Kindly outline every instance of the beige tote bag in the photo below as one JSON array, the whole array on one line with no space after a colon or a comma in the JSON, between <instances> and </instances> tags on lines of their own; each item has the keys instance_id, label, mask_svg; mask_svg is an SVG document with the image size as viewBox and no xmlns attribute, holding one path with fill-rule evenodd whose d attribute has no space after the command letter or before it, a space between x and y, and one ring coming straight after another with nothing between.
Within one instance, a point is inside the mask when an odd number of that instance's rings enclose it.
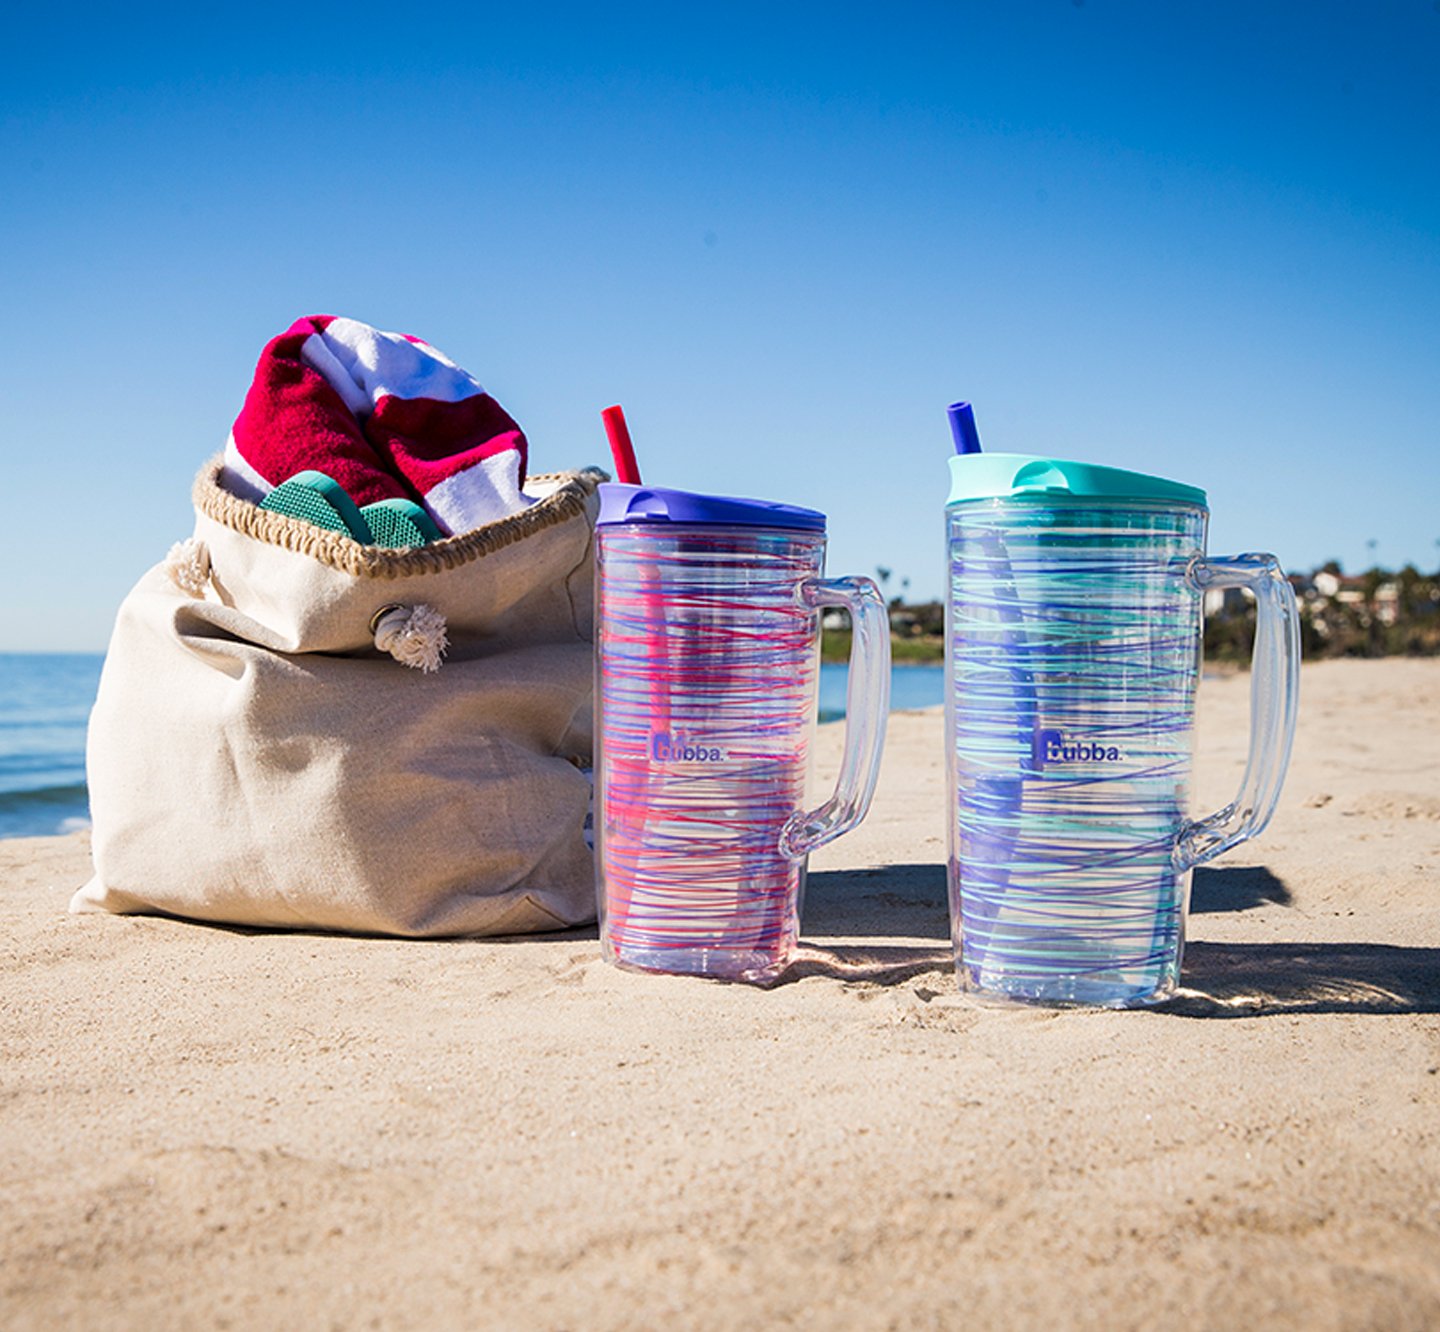
<instances>
[{"instance_id":1,"label":"beige tote bag","mask_svg":"<svg viewBox=\"0 0 1440 1332\"><path fill-rule=\"evenodd\" d=\"M596 471L532 478L545 497L517 515L410 551L381 549L260 508L221 489L216 458L196 478L196 534L140 580L120 609L90 726L88 752L95 876L72 900L72 911L161 912L205 921L425 937L543 931L594 920L593 858L587 840L592 734L592 548Z\"/></svg>"}]
</instances>

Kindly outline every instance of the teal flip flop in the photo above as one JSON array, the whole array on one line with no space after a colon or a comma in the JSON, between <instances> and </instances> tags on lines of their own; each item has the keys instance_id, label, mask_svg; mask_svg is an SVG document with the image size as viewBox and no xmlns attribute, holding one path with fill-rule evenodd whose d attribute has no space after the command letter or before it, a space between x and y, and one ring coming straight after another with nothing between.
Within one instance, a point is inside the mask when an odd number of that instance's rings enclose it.
<instances>
[{"instance_id":1,"label":"teal flip flop","mask_svg":"<svg viewBox=\"0 0 1440 1332\"><path fill-rule=\"evenodd\" d=\"M358 507L339 483L324 473L316 470L304 470L287 479L262 499L261 507L327 529L347 534L359 543L389 548L414 548L442 538L442 534L433 519L421 506L406 498L391 498Z\"/></svg>"},{"instance_id":2,"label":"teal flip flop","mask_svg":"<svg viewBox=\"0 0 1440 1332\"><path fill-rule=\"evenodd\" d=\"M260 507L324 528L346 534L362 544L375 544L375 539L363 513L340 484L322 472L306 469L289 478L267 494L261 501Z\"/></svg>"},{"instance_id":3,"label":"teal flip flop","mask_svg":"<svg viewBox=\"0 0 1440 1332\"><path fill-rule=\"evenodd\" d=\"M363 506L358 512L371 531L373 543L382 547L401 548L422 546L441 538L442 534L433 519L421 506L410 500L402 498L390 498Z\"/></svg>"}]
</instances>

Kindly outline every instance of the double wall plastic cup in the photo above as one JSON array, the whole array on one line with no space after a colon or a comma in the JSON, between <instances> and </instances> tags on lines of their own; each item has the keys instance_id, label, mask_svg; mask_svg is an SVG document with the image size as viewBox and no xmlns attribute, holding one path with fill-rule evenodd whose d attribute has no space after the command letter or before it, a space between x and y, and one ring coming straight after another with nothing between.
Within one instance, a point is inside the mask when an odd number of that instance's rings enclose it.
<instances>
[{"instance_id":1,"label":"double wall plastic cup","mask_svg":"<svg viewBox=\"0 0 1440 1332\"><path fill-rule=\"evenodd\" d=\"M765 983L781 974L795 952L807 853L860 823L868 808L878 773L889 695L889 620L878 588L867 578L824 579L825 518L815 510L631 485L606 484L596 531L597 881L603 954L622 967ZM846 608L853 624L845 745L837 788L818 810L803 807L817 709L820 608Z\"/></svg>"},{"instance_id":2,"label":"double wall plastic cup","mask_svg":"<svg viewBox=\"0 0 1440 1332\"><path fill-rule=\"evenodd\" d=\"M1210 558L1204 553L1208 511L1204 492L1155 477L1051 459L976 453L951 458L953 488L948 506L947 721L950 815L949 883L955 952L962 987L1039 1003L1133 1006L1158 1002L1175 990L1180 969L1192 869L1262 831L1273 813L1288 762L1298 698L1298 620L1293 593L1273 555ZM1202 603L1207 590L1247 588L1258 601L1248 763L1237 797L1219 811L1194 820L1189 811L1196 689L1201 667Z\"/></svg>"}]
</instances>

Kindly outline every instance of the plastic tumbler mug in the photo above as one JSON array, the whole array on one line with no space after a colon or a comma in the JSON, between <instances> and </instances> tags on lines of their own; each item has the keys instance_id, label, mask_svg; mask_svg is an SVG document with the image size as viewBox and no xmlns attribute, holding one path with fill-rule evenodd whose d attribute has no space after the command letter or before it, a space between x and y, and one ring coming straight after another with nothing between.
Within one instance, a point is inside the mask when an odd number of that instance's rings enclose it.
<instances>
[{"instance_id":1,"label":"plastic tumbler mug","mask_svg":"<svg viewBox=\"0 0 1440 1332\"><path fill-rule=\"evenodd\" d=\"M960 981L964 988L1041 1003L1134 1006L1157 1002L1174 991L1179 975L1192 868L1263 831L1273 812L1289 759L1298 697L1298 620L1293 592L1273 555L1207 558L1205 492L1144 474L1021 455L968 453L951 458L952 490L948 505L947 744L951 814L949 876L952 927ZM1249 758L1239 793L1228 806L1197 821L1188 816L1196 685L1200 671L1203 594L1225 588L1248 588L1257 599Z\"/></svg>"},{"instance_id":2,"label":"plastic tumbler mug","mask_svg":"<svg viewBox=\"0 0 1440 1332\"><path fill-rule=\"evenodd\" d=\"M604 484L596 532L597 874L602 948L607 960L625 967L763 982L783 972L795 949L807 853L860 823L867 811L878 773L889 695L889 620L877 587L867 578L824 579L825 516L810 509L632 485ZM854 621L845 742L838 788L818 810L803 809L818 690L819 607L845 607Z\"/></svg>"}]
</instances>

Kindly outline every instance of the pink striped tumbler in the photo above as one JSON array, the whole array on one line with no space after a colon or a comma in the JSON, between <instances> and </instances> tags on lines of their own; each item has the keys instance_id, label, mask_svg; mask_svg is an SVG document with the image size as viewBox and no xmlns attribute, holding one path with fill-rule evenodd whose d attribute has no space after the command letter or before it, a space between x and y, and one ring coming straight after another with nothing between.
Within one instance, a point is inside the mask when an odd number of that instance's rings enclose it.
<instances>
[{"instance_id":1,"label":"pink striped tumbler","mask_svg":"<svg viewBox=\"0 0 1440 1332\"><path fill-rule=\"evenodd\" d=\"M793 957L808 852L855 827L867 812L878 772L889 693L889 633L884 601L869 578L824 579L825 515L793 506L629 485L605 484L597 528L596 628L597 880L603 956L620 967L765 983L778 977ZM853 627L845 744L837 790L817 810L803 809L817 704L820 608L848 609Z\"/></svg>"}]
</instances>

